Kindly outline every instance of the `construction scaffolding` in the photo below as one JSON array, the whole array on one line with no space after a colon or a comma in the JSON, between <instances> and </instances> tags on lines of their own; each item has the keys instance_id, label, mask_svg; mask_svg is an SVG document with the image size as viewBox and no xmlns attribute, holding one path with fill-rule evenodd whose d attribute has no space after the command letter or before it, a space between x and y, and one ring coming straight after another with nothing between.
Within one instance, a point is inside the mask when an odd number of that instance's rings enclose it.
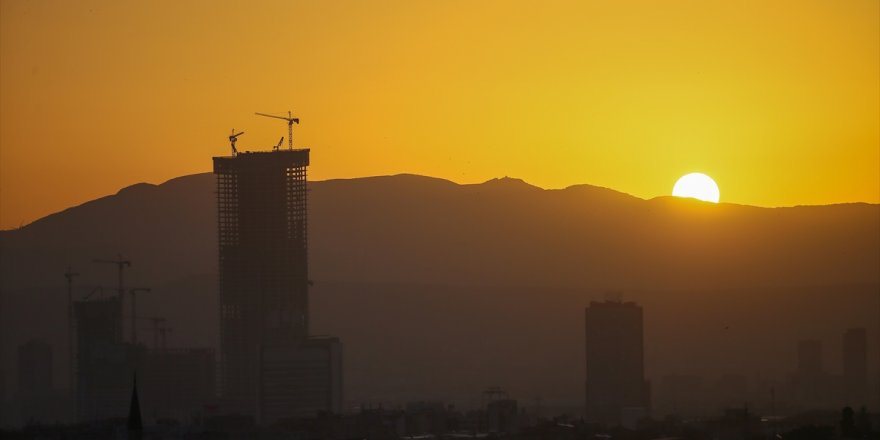
<instances>
[{"instance_id":1,"label":"construction scaffolding","mask_svg":"<svg viewBox=\"0 0 880 440\"><path fill-rule=\"evenodd\" d=\"M309 149L297 149L266 152L241 152L234 156L213 158L217 186L220 326L221 338L220 363L220 385L222 396L240 403L244 410L259 407L259 377L262 373L261 352L264 347L298 345L308 338L307 169L309 162Z\"/></svg>"}]
</instances>

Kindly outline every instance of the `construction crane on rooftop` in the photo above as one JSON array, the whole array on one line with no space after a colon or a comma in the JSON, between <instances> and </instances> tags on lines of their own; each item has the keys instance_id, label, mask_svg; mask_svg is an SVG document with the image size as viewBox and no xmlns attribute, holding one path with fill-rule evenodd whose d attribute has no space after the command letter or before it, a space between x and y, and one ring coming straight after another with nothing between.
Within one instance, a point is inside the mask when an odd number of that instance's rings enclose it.
<instances>
[{"instance_id":1,"label":"construction crane on rooftop","mask_svg":"<svg viewBox=\"0 0 880 440\"><path fill-rule=\"evenodd\" d=\"M288 111L288 115L287 117L268 114L256 112L256 115L280 119L287 121L288 125L288 139L289 149L292 150L293 134L293 127L292 129L294 123L299 124L299 117L292 117L291 111Z\"/></svg>"},{"instance_id":2,"label":"construction crane on rooftop","mask_svg":"<svg viewBox=\"0 0 880 440\"><path fill-rule=\"evenodd\" d=\"M237 137L245 133L243 132L235 133L234 127L231 132L231 134L228 139L229 139L231 146L232 152L232 156L236 156L237 154L237 149L235 145L237 141Z\"/></svg>"}]
</instances>

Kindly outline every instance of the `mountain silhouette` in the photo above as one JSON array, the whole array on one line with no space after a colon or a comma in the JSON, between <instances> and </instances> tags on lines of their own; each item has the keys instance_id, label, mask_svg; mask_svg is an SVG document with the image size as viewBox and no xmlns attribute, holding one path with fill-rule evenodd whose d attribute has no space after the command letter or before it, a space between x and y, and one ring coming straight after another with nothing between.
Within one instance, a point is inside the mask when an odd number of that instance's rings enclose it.
<instances>
[{"instance_id":1,"label":"mountain silhouette","mask_svg":"<svg viewBox=\"0 0 880 440\"><path fill-rule=\"evenodd\" d=\"M543 395L545 402L576 405L583 399L583 308L612 289L645 305L648 377L680 372L710 376L730 372L783 376L794 368L796 338L825 339L832 351L845 327L865 326L875 333L880 285L880 204L851 204L766 208L664 197L646 200L590 184L549 191L509 177L470 186L413 174L310 182L309 205L310 270L312 281L312 332L340 335L345 349L346 398L355 403L436 397L474 404L485 385L499 384L523 399ZM116 292L116 268L90 261L122 254L134 263L126 273L126 285L152 287L152 292L138 297L139 316L165 316L174 330L171 345L217 345L215 183L211 173L176 178L160 185L136 184L108 196L56 213L15 230L0 231L0 355L10 390L14 373L14 348L23 341L38 336L54 341L57 383L66 383L66 290L63 273L69 264L83 275L76 280L78 299L102 285L104 296ZM140 323L141 341L152 341L148 322Z\"/></svg>"}]
</instances>

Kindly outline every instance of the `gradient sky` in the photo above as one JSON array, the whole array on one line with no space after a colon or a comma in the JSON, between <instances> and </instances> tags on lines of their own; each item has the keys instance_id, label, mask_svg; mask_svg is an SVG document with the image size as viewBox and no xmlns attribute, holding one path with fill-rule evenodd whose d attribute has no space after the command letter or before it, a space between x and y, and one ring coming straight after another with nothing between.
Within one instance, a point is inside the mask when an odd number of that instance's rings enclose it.
<instances>
[{"instance_id":1,"label":"gradient sky","mask_svg":"<svg viewBox=\"0 0 880 440\"><path fill-rule=\"evenodd\" d=\"M719 183L722 201L767 206L863 201L880 203L880 3L876 0L535 2L531 1L275 1L253 2L195 1L4 1L0 1L0 228L11 228L141 181L159 183L174 177L211 170L211 156L228 154L229 129L245 130L238 149L267 149L286 133L285 122L254 116L252 112L295 112L303 121L295 130L295 144L312 148L311 178L320 179L410 172L470 183L507 175L550 189L585 183L609 187L645 198L669 194L678 176L694 171L705 172Z\"/></svg>"}]
</instances>

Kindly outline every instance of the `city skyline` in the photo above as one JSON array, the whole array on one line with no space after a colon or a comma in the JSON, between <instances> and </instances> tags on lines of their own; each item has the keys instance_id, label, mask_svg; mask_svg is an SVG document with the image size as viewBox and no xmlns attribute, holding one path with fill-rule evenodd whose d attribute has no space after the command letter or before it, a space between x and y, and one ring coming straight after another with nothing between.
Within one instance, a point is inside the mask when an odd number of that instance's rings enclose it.
<instances>
[{"instance_id":1,"label":"city skyline","mask_svg":"<svg viewBox=\"0 0 880 440\"><path fill-rule=\"evenodd\" d=\"M143 438L414 439L504 438L527 440L862 440L880 432L880 1L783 0L727 2L695 0L416 2L397 0L215 2L199 0L122 3L106 0L0 1L0 437Z\"/></svg>"}]
</instances>

